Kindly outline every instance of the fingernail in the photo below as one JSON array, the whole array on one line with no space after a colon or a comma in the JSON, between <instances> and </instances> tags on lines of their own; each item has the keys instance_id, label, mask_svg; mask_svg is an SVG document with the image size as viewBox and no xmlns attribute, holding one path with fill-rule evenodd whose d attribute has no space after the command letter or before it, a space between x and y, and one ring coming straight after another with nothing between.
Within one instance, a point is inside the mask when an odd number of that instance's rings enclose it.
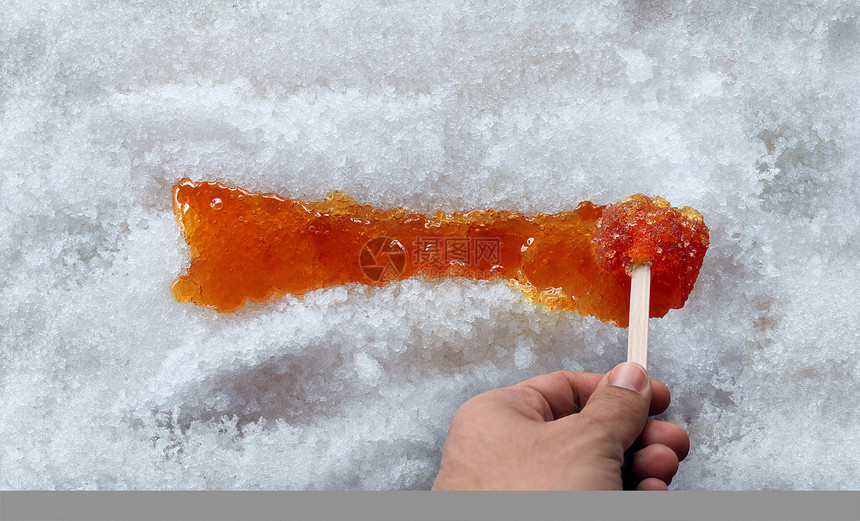
<instances>
[{"instance_id":1,"label":"fingernail","mask_svg":"<svg viewBox=\"0 0 860 521\"><path fill-rule=\"evenodd\" d=\"M636 392L641 392L645 390L647 386L648 380L647 374L641 366L632 362L624 362L615 367L610 373L608 380L610 385L630 390Z\"/></svg>"}]
</instances>

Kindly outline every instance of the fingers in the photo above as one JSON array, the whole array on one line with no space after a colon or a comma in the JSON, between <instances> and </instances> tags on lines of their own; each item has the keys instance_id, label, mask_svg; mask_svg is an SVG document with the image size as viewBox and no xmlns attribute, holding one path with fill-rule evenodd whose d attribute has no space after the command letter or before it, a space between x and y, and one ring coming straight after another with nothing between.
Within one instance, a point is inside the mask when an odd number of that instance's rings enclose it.
<instances>
[{"instance_id":1,"label":"fingers","mask_svg":"<svg viewBox=\"0 0 860 521\"><path fill-rule=\"evenodd\" d=\"M551 412L553 418L545 418L546 421L557 419L580 412L587 402L605 375L601 374L576 372L572 371L558 371L532 378L515 385L514 388L521 386L534 390L542 396ZM660 381L651 379L652 397L649 409L649 415L659 414L666 410L670 402L670 394L667 387Z\"/></svg>"},{"instance_id":2,"label":"fingers","mask_svg":"<svg viewBox=\"0 0 860 521\"><path fill-rule=\"evenodd\" d=\"M559 371L542 375L524 381L514 387L522 386L534 390L542 396L551 411L552 418L544 418L548 421L561 418L579 412L604 375L600 374L565 371Z\"/></svg>"},{"instance_id":3,"label":"fingers","mask_svg":"<svg viewBox=\"0 0 860 521\"><path fill-rule=\"evenodd\" d=\"M668 490L668 485L664 482L656 478L647 478L639 483L635 490L646 491L664 491Z\"/></svg>"},{"instance_id":4,"label":"fingers","mask_svg":"<svg viewBox=\"0 0 860 521\"><path fill-rule=\"evenodd\" d=\"M630 456L628 461L629 475L634 481L643 481L652 478L656 478L666 485L670 484L679 467L679 460L673 449L661 444L652 444L634 453Z\"/></svg>"},{"instance_id":5,"label":"fingers","mask_svg":"<svg viewBox=\"0 0 860 521\"><path fill-rule=\"evenodd\" d=\"M574 396L579 407L574 412L579 412L586 404L602 379L604 375L589 373L581 373L569 371L560 371L567 377L570 384L574 391ZM658 380L651 379L652 396L649 411L649 415L655 415L664 412L668 407L670 403L670 393L666 385ZM590 378L581 378L586 375Z\"/></svg>"},{"instance_id":6,"label":"fingers","mask_svg":"<svg viewBox=\"0 0 860 521\"><path fill-rule=\"evenodd\" d=\"M673 450L679 461L684 459L688 455L690 447L690 441L688 436L684 429L673 423L653 419L649 418L642 433L640 435L633 447L635 449L640 449L653 444L661 444L666 446Z\"/></svg>"},{"instance_id":7,"label":"fingers","mask_svg":"<svg viewBox=\"0 0 860 521\"><path fill-rule=\"evenodd\" d=\"M666 410L669 406L671 397L668 389L664 383L659 380L651 379L652 389L652 397L649 412L649 416L660 414Z\"/></svg>"},{"instance_id":8,"label":"fingers","mask_svg":"<svg viewBox=\"0 0 860 521\"><path fill-rule=\"evenodd\" d=\"M635 488L639 490L667 490L668 485L678 470L679 462L685 458L689 451L689 438L686 432L680 427L672 423L656 420L649 418L644 429L635 443L632 451L628 452L625 475L625 482L629 488Z\"/></svg>"},{"instance_id":9,"label":"fingers","mask_svg":"<svg viewBox=\"0 0 860 521\"><path fill-rule=\"evenodd\" d=\"M604 440L607 455L615 459L623 460L623 454L639 436L645 426L652 396L652 386L645 370L636 363L621 363L601 379L585 406L577 416L576 422L589 422L591 429Z\"/></svg>"}]
</instances>

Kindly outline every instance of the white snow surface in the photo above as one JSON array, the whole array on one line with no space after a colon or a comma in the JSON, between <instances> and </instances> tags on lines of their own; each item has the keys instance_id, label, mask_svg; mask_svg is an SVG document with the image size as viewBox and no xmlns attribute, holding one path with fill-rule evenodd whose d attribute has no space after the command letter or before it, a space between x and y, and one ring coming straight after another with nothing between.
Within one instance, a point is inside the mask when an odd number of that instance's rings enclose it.
<instances>
[{"instance_id":1,"label":"white snow surface","mask_svg":"<svg viewBox=\"0 0 860 521\"><path fill-rule=\"evenodd\" d=\"M188 267L188 252L172 215L170 188L180 177L213 181L313 200L336 188L375 206L454 211L491 207L531 213L570 210L585 199L605 205L642 191L699 209L711 231L711 247L688 305L651 322L649 370L673 391L673 403L663 417L689 430L693 448L671 487L679 489L860 489L860 305L860 227L857 206L860 196L860 4L852 0L767 2L587 0L567 2L182 0L176 1L9 0L0 17L0 305L0 489L427 489L433 483L450 418L461 403L480 392L558 369L606 372L626 357L626 331L585 316L535 307L503 282L413 279L379 288L357 285L330 288L225 315L173 300L169 284Z\"/></svg>"}]
</instances>

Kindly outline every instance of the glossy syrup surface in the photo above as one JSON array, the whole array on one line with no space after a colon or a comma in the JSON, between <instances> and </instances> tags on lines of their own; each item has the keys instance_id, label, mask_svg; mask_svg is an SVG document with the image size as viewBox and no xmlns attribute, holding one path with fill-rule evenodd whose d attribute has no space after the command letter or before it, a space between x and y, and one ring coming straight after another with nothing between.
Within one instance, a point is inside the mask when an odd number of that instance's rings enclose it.
<instances>
[{"instance_id":1,"label":"glossy syrup surface","mask_svg":"<svg viewBox=\"0 0 860 521\"><path fill-rule=\"evenodd\" d=\"M301 295L320 288L349 283L380 285L414 276L435 277L450 276L506 280L533 301L554 309L566 309L626 328L628 318L630 269L637 262L652 262L651 317L662 317L669 309L682 307L694 285L708 245L708 230L698 212L688 207L676 209L663 199L638 194L612 206L581 202L573 211L529 216L510 211L478 210L448 214L438 211L431 216L401 208L384 210L360 203L335 190L321 201L304 201L230 187L214 182L196 182L183 178L173 188L174 212L181 231L191 251L191 263L186 274L177 278L170 291L178 302L191 302L226 313L240 309L247 300L266 303L287 294Z\"/></svg>"}]
</instances>

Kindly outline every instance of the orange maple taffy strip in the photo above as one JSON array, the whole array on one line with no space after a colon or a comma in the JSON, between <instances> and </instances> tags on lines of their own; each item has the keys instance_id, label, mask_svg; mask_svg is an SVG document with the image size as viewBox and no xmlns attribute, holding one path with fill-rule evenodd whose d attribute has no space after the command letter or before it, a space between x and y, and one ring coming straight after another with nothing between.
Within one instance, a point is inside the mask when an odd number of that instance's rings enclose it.
<instances>
[{"instance_id":1,"label":"orange maple taffy strip","mask_svg":"<svg viewBox=\"0 0 860 521\"><path fill-rule=\"evenodd\" d=\"M181 231L192 252L188 273L177 278L171 291L178 302L191 302L223 312L236 311L249 299L256 302L272 301L286 294L302 295L312 290L351 282L379 285L413 276L461 276L485 279L505 279L531 299L550 308L572 310L625 328L628 318L631 267L634 263L653 262L650 317L662 317L669 309L682 307L694 285L708 245L708 230L699 213L691 208L675 209L665 199L636 195L616 204L602 206L583 201L573 211L529 216L510 211L478 210L449 214L438 211L430 216L401 208L383 210L359 203L340 192L332 192L323 200L306 202L226 186L220 183L180 180L173 188L174 211Z\"/></svg>"}]
</instances>

